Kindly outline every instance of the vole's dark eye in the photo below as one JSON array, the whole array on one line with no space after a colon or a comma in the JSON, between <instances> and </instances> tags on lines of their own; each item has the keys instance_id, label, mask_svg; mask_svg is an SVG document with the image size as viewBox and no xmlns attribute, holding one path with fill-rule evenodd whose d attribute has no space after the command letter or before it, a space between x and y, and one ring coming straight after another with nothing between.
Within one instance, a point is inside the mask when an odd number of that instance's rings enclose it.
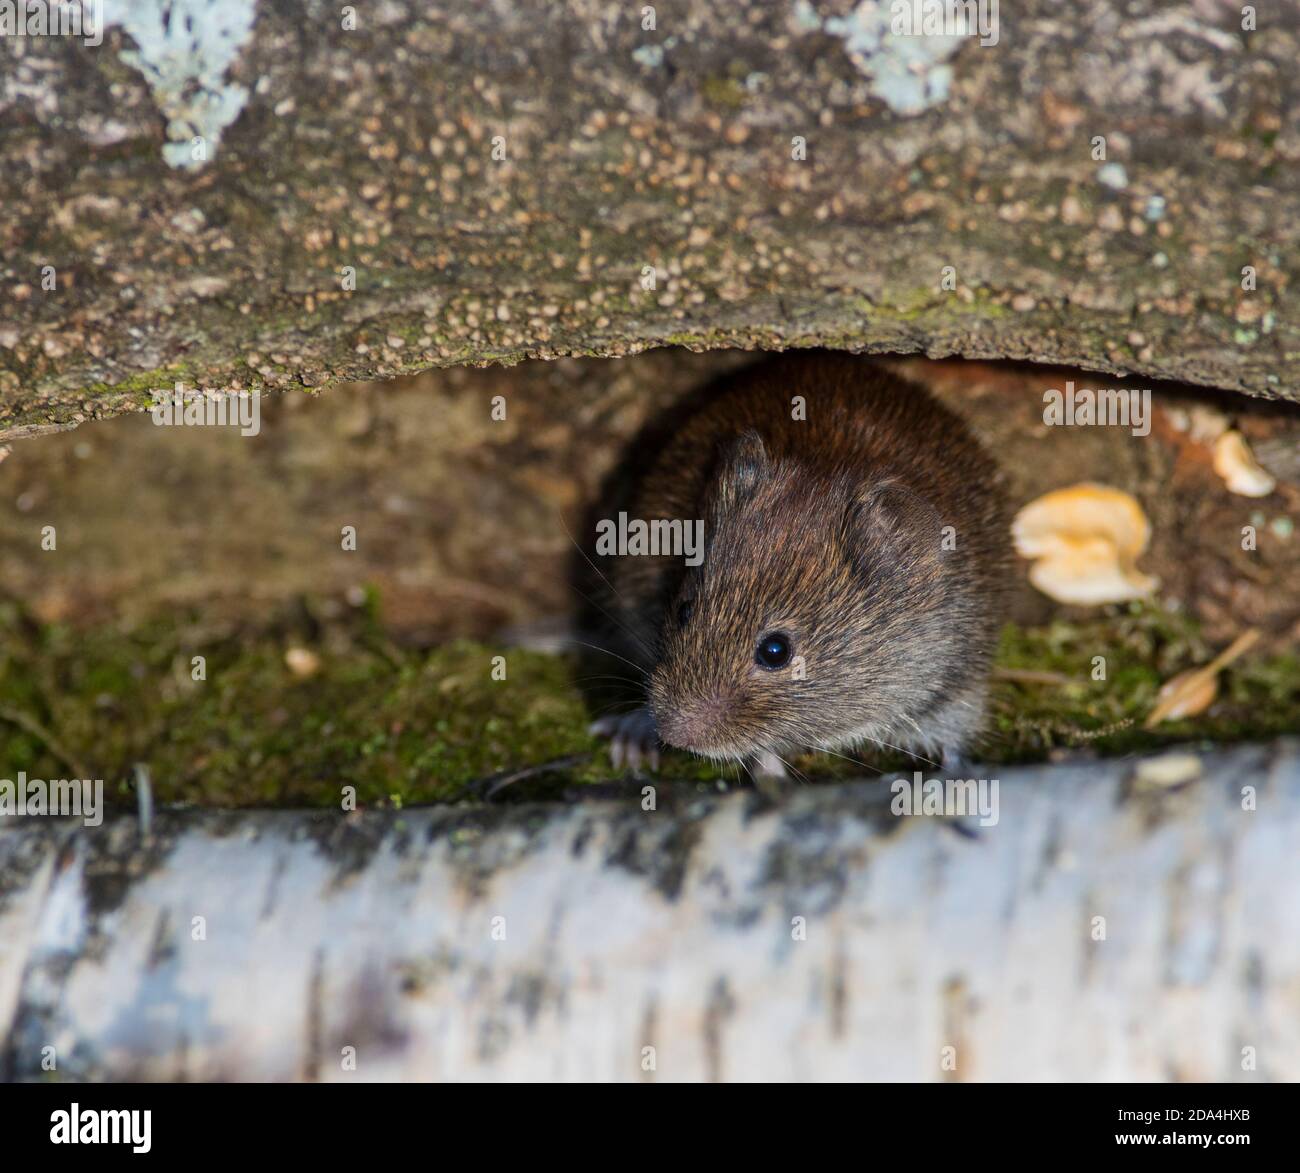
<instances>
[{"instance_id":1,"label":"vole's dark eye","mask_svg":"<svg viewBox=\"0 0 1300 1173\"><path fill-rule=\"evenodd\" d=\"M691 617L693 609L693 605L691 600L685 600L678 606L676 615L678 626L684 628L688 623Z\"/></svg>"},{"instance_id":2,"label":"vole's dark eye","mask_svg":"<svg viewBox=\"0 0 1300 1173\"><path fill-rule=\"evenodd\" d=\"M771 670L776 670L785 666L790 661L792 650L790 640L784 633L774 632L761 637L756 649L755 658L758 665Z\"/></svg>"}]
</instances>

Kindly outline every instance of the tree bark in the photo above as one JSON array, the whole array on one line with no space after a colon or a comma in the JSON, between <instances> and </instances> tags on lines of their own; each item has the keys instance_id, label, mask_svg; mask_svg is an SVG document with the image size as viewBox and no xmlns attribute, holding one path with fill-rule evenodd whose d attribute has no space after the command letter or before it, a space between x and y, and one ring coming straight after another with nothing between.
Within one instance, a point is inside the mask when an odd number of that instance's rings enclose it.
<instances>
[{"instance_id":1,"label":"tree bark","mask_svg":"<svg viewBox=\"0 0 1300 1173\"><path fill-rule=\"evenodd\" d=\"M160 3L108 4L109 28L98 47L71 37L0 37L0 439L137 409L170 388L284 388L389 376L426 367L568 354L621 355L656 345L782 347L818 344L858 350L1037 359L1294 399L1300 324L1286 295L1300 250L1298 205L1300 9L1294 0L1258 8L1259 31L1242 30L1239 5L1093 0L1064 14L1056 0L1002 5L998 42L872 37L884 0L656 5L389 2L356 8L357 28L329 6L226 0L187 25L190 0L172 0L168 25Z\"/></svg>"},{"instance_id":2,"label":"tree bark","mask_svg":"<svg viewBox=\"0 0 1300 1173\"><path fill-rule=\"evenodd\" d=\"M1147 764L1087 761L1002 771L996 825L970 818L894 817L885 781L803 789L776 806L749 794L658 793L658 810L644 811L636 785L619 801L352 814L169 814L146 839L127 817L92 830L34 820L0 827L0 1019L4 1075L39 1079L51 1053L62 1078L287 1080L491 1079L600 1080L1298 1080L1300 1072L1300 743L1202 754L1197 778L1168 786Z\"/></svg>"}]
</instances>

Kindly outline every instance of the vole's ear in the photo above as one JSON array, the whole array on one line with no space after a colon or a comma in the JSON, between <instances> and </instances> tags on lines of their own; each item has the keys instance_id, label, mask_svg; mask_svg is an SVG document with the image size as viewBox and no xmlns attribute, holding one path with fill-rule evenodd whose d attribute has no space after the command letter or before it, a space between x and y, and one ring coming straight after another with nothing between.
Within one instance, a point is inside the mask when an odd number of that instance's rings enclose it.
<instances>
[{"instance_id":1,"label":"vole's ear","mask_svg":"<svg viewBox=\"0 0 1300 1173\"><path fill-rule=\"evenodd\" d=\"M714 495L718 504L725 506L734 505L749 496L769 471L769 458L761 435L753 429L749 429L719 445L715 465Z\"/></svg>"},{"instance_id":2,"label":"vole's ear","mask_svg":"<svg viewBox=\"0 0 1300 1173\"><path fill-rule=\"evenodd\" d=\"M851 555L870 578L887 568L927 578L939 575L945 568L946 556L955 549L956 534L927 498L891 476L886 475L865 485L856 495L849 509L848 539Z\"/></svg>"}]
</instances>

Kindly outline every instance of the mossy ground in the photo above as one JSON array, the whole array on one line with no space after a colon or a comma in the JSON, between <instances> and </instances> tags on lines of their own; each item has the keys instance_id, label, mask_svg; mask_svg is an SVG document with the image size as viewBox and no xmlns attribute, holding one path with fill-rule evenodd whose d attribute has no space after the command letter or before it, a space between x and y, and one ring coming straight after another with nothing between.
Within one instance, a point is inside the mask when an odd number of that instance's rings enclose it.
<instances>
[{"instance_id":1,"label":"mossy ground","mask_svg":"<svg viewBox=\"0 0 1300 1173\"><path fill-rule=\"evenodd\" d=\"M212 630L197 616L178 616L142 628L86 630L34 623L16 603L0 603L0 776L103 777L110 799L132 805L136 764L146 766L158 803L221 806L337 806L350 785L361 805L443 802L482 796L485 782L518 772L525 776L500 791L505 797L551 798L612 777L602 744L585 732L592 713L579 685L586 667L568 657L459 641L429 650L402 649L388 641L371 602L349 615L321 618L309 604L254 631ZM1223 673L1219 698L1207 713L1148 732L1141 726L1162 680L1213 656L1192 622L1154 609L1137 607L1084 621L1005 631L998 663L1007 678L996 683L991 729L978 757L997 762L1038 760L1056 748L1086 746L1099 753L1119 754L1185 741L1231 741L1300 731L1300 655L1257 650ZM669 753L659 776L668 781L738 780L736 770ZM813 782L864 772L848 761L812 754L794 763ZM289 647L309 649L320 660L317 672L297 676L285 663ZM900 768L906 760L862 754L869 771ZM204 657L204 679L194 680L194 657ZM1105 679L1094 679L1098 657L1105 657Z\"/></svg>"},{"instance_id":2,"label":"mossy ground","mask_svg":"<svg viewBox=\"0 0 1300 1173\"><path fill-rule=\"evenodd\" d=\"M1300 733L1300 655L1294 645L1282 650L1260 646L1220 673L1218 697L1204 713L1182 720L1164 722L1151 731L1142 727L1162 684L1178 673L1207 664L1223 648L1207 644L1194 620L1148 606L1137 604L1085 622L1058 621L1044 627L1026 629L1009 626L1004 632L997 664L1004 674L1039 673L1060 678L1051 684L1000 680L995 686L993 714L983 751L997 761L1039 760L1054 749L1088 746L1098 754L1115 755L1153 750L1172 743L1224 743Z\"/></svg>"}]
</instances>

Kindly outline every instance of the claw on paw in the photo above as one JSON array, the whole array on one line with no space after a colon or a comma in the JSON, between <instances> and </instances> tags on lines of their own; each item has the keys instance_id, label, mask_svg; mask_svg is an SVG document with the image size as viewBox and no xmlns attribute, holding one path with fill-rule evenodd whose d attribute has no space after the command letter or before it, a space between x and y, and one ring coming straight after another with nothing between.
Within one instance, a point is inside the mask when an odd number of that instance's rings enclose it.
<instances>
[{"instance_id":1,"label":"claw on paw","mask_svg":"<svg viewBox=\"0 0 1300 1173\"><path fill-rule=\"evenodd\" d=\"M652 770L658 770L660 763L659 740L653 719L647 709L638 709L630 713L599 718L590 725L589 733L609 738L611 763L616 770L625 765L632 770L638 770L643 762Z\"/></svg>"}]
</instances>

